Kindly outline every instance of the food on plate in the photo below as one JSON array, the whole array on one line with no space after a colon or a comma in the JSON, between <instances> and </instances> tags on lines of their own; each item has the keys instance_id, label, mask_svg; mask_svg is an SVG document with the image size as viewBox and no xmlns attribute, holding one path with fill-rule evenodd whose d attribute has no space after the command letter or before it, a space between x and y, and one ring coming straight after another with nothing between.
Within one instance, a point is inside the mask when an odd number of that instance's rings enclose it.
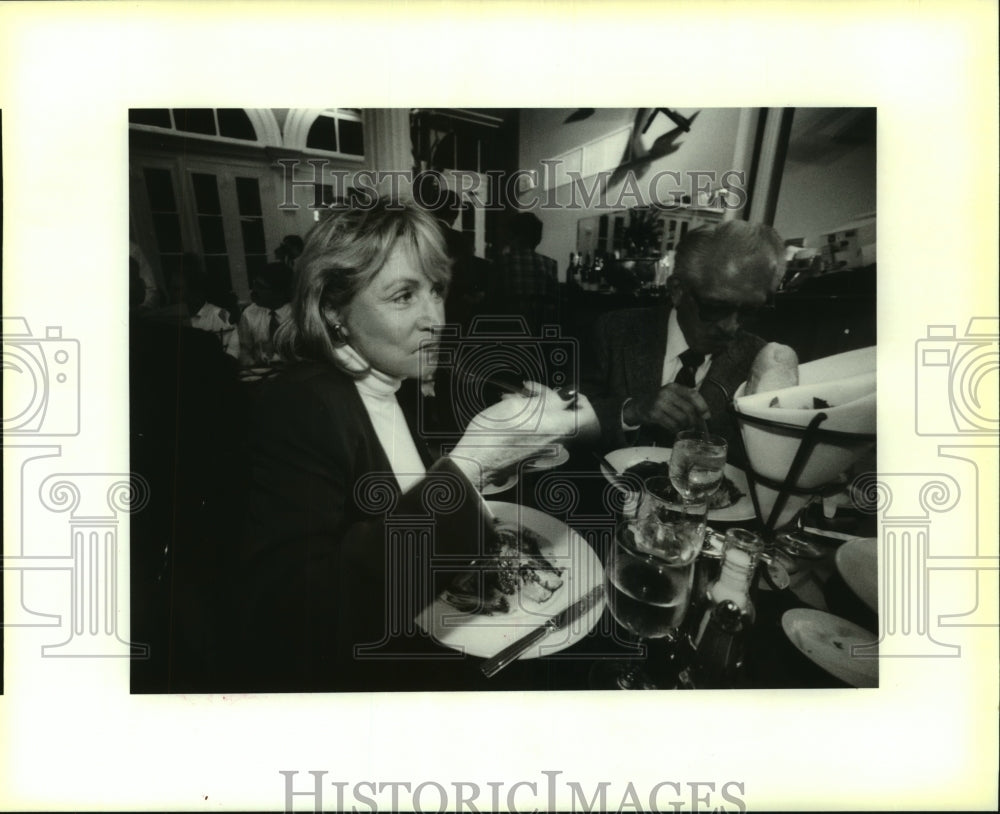
<instances>
[{"instance_id":1,"label":"food on plate","mask_svg":"<svg viewBox=\"0 0 1000 814\"><path fill-rule=\"evenodd\" d=\"M494 529L496 533L485 558L476 562L476 570L460 574L444 592L443 599L459 611L489 615L507 613L511 608L511 597L522 597L538 603L545 603L563 586L562 569L549 562L541 552L541 538L531 530L521 525L497 521Z\"/></svg>"},{"instance_id":2,"label":"food on plate","mask_svg":"<svg viewBox=\"0 0 1000 814\"><path fill-rule=\"evenodd\" d=\"M624 470L624 474L634 475L641 480L658 475L669 477L669 466L668 462L660 462L645 460L633 465Z\"/></svg>"},{"instance_id":3,"label":"food on plate","mask_svg":"<svg viewBox=\"0 0 1000 814\"><path fill-rule=\"evenodd\" d=\"M797 354L790 346L772 342L765 345L755 357L745 391L746 395L773 391L795 386L799 383Z\"/></svg>"},{"instance_id":4,"label":"food on plate","mask_svg":"<svg viewBox=\"0 0 1000 814\"><path fill-rule=\"evenodd\" d=\"M708 506L710 510L727 508L737 503L744 494L740 489L729 477L724 475L721 483L717 491L708 497ZM625 474L633 474L643 480L650 477L658 475L669 477L669 462L656 462L646 460L625 469ZM667 490L659 495L664 500L671 503L682 503L682 498L671 484Z\"/></svg>"}]
</instances>

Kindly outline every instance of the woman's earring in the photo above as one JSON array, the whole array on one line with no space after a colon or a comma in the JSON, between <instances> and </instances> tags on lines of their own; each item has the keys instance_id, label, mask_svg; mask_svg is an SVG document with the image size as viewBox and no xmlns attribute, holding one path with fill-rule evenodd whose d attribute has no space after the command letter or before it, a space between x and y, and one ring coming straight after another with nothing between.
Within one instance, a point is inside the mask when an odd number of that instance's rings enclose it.
<instances>
[{"instance_id":1,"label":"woman's earring","mask_svg":"<svg viewBox=\"0 0 1000 814\"><path fill-rule=\"evenodd\" d=\"M338 322L333 324L332 329L335 339L339 344L347 344L347 338L343 331L343 327L341 323Z\"/></svg>"}]
</instances>

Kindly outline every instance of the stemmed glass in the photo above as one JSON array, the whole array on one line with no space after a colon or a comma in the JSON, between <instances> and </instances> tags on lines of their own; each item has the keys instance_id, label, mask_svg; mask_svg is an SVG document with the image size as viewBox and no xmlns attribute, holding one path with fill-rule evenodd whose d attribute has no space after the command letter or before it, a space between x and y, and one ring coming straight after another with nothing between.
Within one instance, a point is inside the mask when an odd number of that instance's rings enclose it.
<instances>
[{"instance_id":1,"label":"stemmed glass","mask_svg":"<svg viewBox=\"0 0 1000 814\"><path fill-rule=\"evenodd\" d=\"M690 600L695 560L704 540L706 515L705 504L687 504L683 507L672 506L662 497L669 479L659 476L646 479L635 525L619 525L605 569L607 603L613 618L642 646L652 639L665 646L656 648L669 658L676 658L675 647L681 640L678 630L684 619ZM632 689L657 689L658 685L642 660L602 664L604 674L596 685Z\"/></svg>"}]
</instances>

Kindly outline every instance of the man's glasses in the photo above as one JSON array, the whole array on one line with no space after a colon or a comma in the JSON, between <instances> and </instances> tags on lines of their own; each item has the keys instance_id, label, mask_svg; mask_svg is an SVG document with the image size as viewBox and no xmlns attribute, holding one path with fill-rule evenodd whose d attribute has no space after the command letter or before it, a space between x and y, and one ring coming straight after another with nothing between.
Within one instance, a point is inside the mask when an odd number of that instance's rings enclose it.
<instances>
[{"instance_id":1,"label":"man's glasses","mask_svg":"<svg viewBox=\"0 0 1000 814\"><path fill-rule=\"evenodd\" d=\"M734 314L741 323L749 322L757 318L763 313L773 310L774 306L773 299L759 305L737 304L701 299L692 290L687 289L685 293L690 297L697 307L699 319L705 323L719 322L731 318Z\"/></svg>"}]
</instances>

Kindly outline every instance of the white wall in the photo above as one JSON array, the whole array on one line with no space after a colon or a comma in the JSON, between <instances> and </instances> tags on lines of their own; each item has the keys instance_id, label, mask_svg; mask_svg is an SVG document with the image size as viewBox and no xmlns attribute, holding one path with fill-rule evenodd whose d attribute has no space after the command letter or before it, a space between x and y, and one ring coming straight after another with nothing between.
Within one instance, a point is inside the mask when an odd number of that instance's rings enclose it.
<instances>
[{"instance_id":1,"label":"white wall","mask_svg":"<svg viewBox=\"0 0 1000 814\"><path fill-rule=\"evenodd\" d=\"M519 165L520 169L542 169L541 160L556 157L582 145L599 139L632 124L636 113L634 109L600 109L583 121L564 124L573 109L528 109L521 112L520 126ZM714 172L718 178L728 170L748 168L732 166L740 108L682 108L677 111L688 118L699 112L689 131L675 141L680 148L652 163L639 183L641 187L660 171L680 172L683 180L692 171ZM560 280L564 278L569 256L576 246L577 222L599 212L592 207L585 209L535 209L544 226L543 239L538 251L555 259L559 267ZM647 142L674 125L661 114L647 134ZM608 201L616 201L622 188L621 184L608 190ZM567 186L556 191L559 201L570 200ZM669 179L659 186L661 191L671 190L675 187ZM613 170L621 156L614 155L606 169ZM633 199L625 198L623 209L636 205ZM594 179L585 179L589 189Z\"/></svg>"},{"instance_id":2,"label":"white wall","mask_svg":"<svg viewBox=\"0 0 1000 814\"><path fill-rule=\"evenodd\" d=\"M795 112L790 137L789 152L785 165L777 203L774 226L784 239L805 238L810 246L810 239L876 211L876 146L875 142L852 145L835 143L830 137L837 132L839 123L858 113L851 110L798 108Z\"/></svg>"}]
</instances>

